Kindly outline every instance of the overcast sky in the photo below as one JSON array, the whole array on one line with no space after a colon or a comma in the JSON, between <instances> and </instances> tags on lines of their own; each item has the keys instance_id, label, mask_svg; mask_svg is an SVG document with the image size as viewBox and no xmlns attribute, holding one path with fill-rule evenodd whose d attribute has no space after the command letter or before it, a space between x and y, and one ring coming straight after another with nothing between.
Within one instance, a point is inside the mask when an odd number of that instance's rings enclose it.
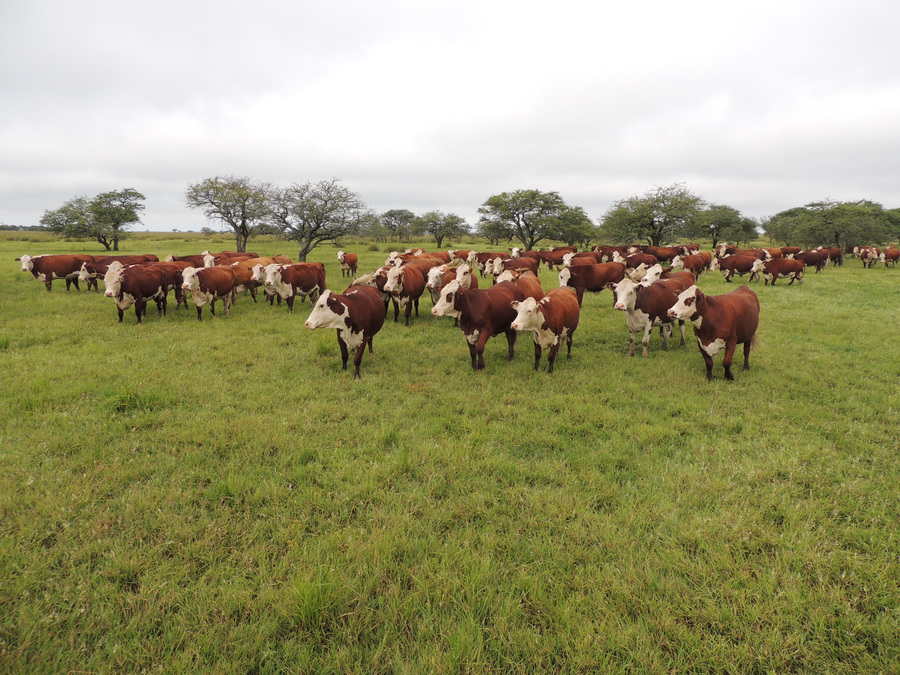
<instances>
[{"instance_id":1,"label":"overcast sky","mask_svg":"<svg viewBox=\"0 0 900 675\"><path fill-rule=\"evenodd\" d=\"M184 206L187 184L218 175L238 175L282 185L338 178L378 213L395 208L456 213L475 225L478 207L491 195L518 189L554 190L597 222L614 201L679 182L710 202L729 205L756 219L819 199L878 201L888 208L900 207L900 5L896 0L758 0L751 2L633 0L626 2L495 0L321 0L236 2L232 0L2 0L0 16L0 223L32 226L69 198L131 187L147 196L140 230L198 230L208 224L202 214Z\"/></svg>"}]
</instances>

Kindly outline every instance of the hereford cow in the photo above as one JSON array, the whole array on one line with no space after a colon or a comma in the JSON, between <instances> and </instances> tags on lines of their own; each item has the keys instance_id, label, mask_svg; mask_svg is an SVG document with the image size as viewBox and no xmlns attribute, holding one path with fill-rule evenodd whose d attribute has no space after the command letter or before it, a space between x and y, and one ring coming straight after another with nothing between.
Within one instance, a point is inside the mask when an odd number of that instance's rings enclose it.
<instances>
[{"instance_id":1,"label":"hereford cow","mask_svg":"<svg viewBox=\"0 0 900 675\"><path fill-rule=\"evenodd\" d=\"M417 267L408 264L390 269L383 291L390 294L395 312L394 323L398 322L400 308L404 308L405 326L409 326L413 305L417 318L419 314L419 300L425 288L425 280L423 274Z\"/></svg>"},{"instance_id":2,"label":"hereford cow","mask_svg":"<svg viewBox=\"0 0 900 675\"><path fill-rule=\"evenodd\" d=\"M729 293L716 296L706 296L694 285L680 294L675 305L667 311L670 317L692 322L700 351L706 365L707 379L712 381L713 357L724 349L723 365L726 379L733 380L731 366L734 353L738 344L744 344L744 370L749 370L749 356L751 349L758 341L756 334L759 322L760 305L757 295L746 286L742 286Z\"/></svg>"},{"instance_id":3,"label":"hereford cow","mask_svg":"<svg viewBox=\"0 0 900 675\"><path fill-rule=\"evenodd\" d=\"M624 263L610 262L612 263L603 263L587 266L578 266L561 270L558 277L560 286L569 286L575 288L580 306L583 302L584 291L598 293L607 288L609 283L617 283L625 277L626 267Z\"/></svg>"},{"instance_id":4,"label":"hereford cow","mask_svg":"<svg viewBox=\"0 0 900 675\"><path fill-rule=\"evenodd\" d=\"M882 251L879 260L886 268L889 264L893 267L895 267L900 257L900 250L893 248L887 248Z\"/></svg>"},{"instance_id":5,"label":"hereford cow","mask_svg":"<svg viewBox=\"0 0 900 675\"><path fill-rule=\"evenodd\" d=\"M207 267L205 257L210 254L207 252L203 254L195 255L176 256L171 254L165 257L165 262L171 262L175 261L184 262L188 262L192 266L196 268Z\"/></svg>"},{"instance_id":6,"label":"hereford cow","mask_svg":"<svg viewBox=\"0 0 900 675\"><path fill-rule=\"evenodd\" d=\"M327 290L325 268L322 262L314 263L300 263L285 265L274 263L267 266L265 270L265 286L274 288L278 295L286 301L291 314L295 298L299 295L302 302L308 295L314 303L321 293Z\"/></svg>"},{"instance_id":7,"label":"hereford cow","mask_svg":"<svg viewBox=\"0 0 900 675\"><path fill-rule=\"evenodd\" d=\"M235 256L225 259L229 267L234 271L235 279L235 294L248 291L254 302L257 302L256 291L257 287L264 285L264 276L254 272L258 268L264 268L271 264L291 264L290 258L282 255L267 257L246 258Z\"/></svg>"},{"instance_id":8,"label":"hereford cow","mask_svg":"<svg viewBox=\"0 0 900 675\"><path fill-rule=\"evenodd\" d=\"M116 303L119 323L123 322L124 311L134 305L138 324L142 323L142 318L146 313L146 305L149 300L155 300L157 307L158 317L162 317L166 311L167 294L169 287L167 272L163 268L147 265L135 265L123 268L114 268L113 272L105 278L105 296L114 298Z\"/></svg>"},{"instance_id":9,"label":"hereford cow","mask_svg":"<svg viewBox=\"0 0 900 675\"><path fill-rule=\"evenodd\" d=\"M756 276L752 271L754 265L759 258L742 255L729 255L727 256L713 259L709 266L709 271L721 270L724 276L726 282L730 282L732 277L736 274L740 276L749 273L751 274L750 281Z\"/></svg>"},{"instance_id":10,"label":"hereford cow","mask_svg":"<svg viewBox=\"0 0 900 675\"><path fill-rule=\"evenodd\" d=\"M503 271L510 270L525 271L527 270L533 272L536 276L539 272L540 261L536 259L528 257L515 257L517 258L500 259L494 261L493 274L495 278L500 275Z\"/></svg>"},{"instance_id":11,"label":"hereford cow","mask_svg":"<svg viewBox=\"0 0 900 675\"><path fill-rule=\"evenodd\" d=\"M138 264L150 262L158 262L158 256L151 254L138 254L134 255L117 255L101 257L94 257L94 262L87 262L83 263L79 271L78 280L86 282L88 291L93 289L98 292L98 280L104 276L109 266L113 262L118 261L125 265Z\"/></svg>"},{"instance_id":12,"label":"hereford cow","mask_svg":"<svg viewBox=\"0 0 900 675\"><path fill-rule=\"evenodd\" d=\"M469 347L472 369L477 370L484 370L484 348L489 338L505 332L508 342L508 361L514 358L514 349L517 332L510 326L517 313L512 307L512 302L525 300L525 296L521 289L511 282L501 282L485 290L477 289L466 290L461 288L458 281L453 281L443 289L439 302L432 309L433 316L453 316L459 319L460 325Z\"/></svg>"},{"instance_id":13,"label":"hereford cow","mask_svg":"<svg viewBox=\"0 0 900 675\"><path fill-rule=\"evenodd\" d=\"M790 278L789 286L796 280L802 284L805 264L802 260L796 259L774 258L769 260L758 260L753 264L752 272L758 276L761 275L765 280L767 286L770 282L774 286L776 281L780 277Z\"/></svg>"},{"instance_id":14,"label":"hereford cow","mask_svg":"<svg viewBox=\"0 0 900 675\"><path fill-rule=\"evenodd\" d=\"M526 298L532 298L539 301L544 295L540 280L538 276L529 270L508 270L501 273L497 278L497 283L508 281L513 283L521 289Z\"/></svg>"},{"instance_id":15,"label":"hereford cow","mask_svg":"<svg viewBox=\"0 0 900 675\"><path fill-rule=\"evenodd\" d=\"M520 302L515 300L511 307L518 312L510 327L516 331L532 331L535 348L534 370L538 370L542 351L548 349L548 373L552 373L555 361L561 342L565 339L567 346L567 358L571 358L571 352L573 335L578 326L580 315L580 306L574 289L567 287L557 287L547 292L539 301L532 298L527 298Z\"/></svg>"},{"instance_id":16,"label":"hereford cow","mask_svg":"<svg viewBox=\"0 0 900 675\"><path fill-rule=\"evenodd\" d=\"M827 254L824 254L819 251L799 251L791 256L793 257L788 259L800 260L808 267L815 267L817 273L824 268L828 260Z\"/></svg>"},{"instance_id":17,"label":"hereford cow","mask_svg":"<svg viewBox=\"0 0 900 675\"><path fill-rule=\"evenodd\" d=\"M795 256L803 250L799 247L791 246L782 246L781 250L783 257L788 258L797 257Z\"/></svg>"},{"instance_id":18,"label":"hereford cow","mask_svg":"<svg viewBox=\"0 0 900 675\"><path fill-rule=\"evenodd\" d=\"M215 316L215 301L221 299L223 303L225 314L230 315L230 308L233 303L235 294L235 279L234 270L228 266L215 266L207 268L188 267L182 271L183 282L182 287L185 291L189 291L196 306L198 320L202 320L202 307L209 304L211 313Z\"/></svg>"},{"instance_id":19,"label":"hereford cow","mask_svg":"<svg viewBox=\"0 0 900 675\"><path fill-rule=\"evenodd\" d=\"M481 276L485 277L485 266L488 261L497 257L506 258L511 257L509 253L503 252L482 252L470 251L467 261L470 266L478 269Z\"/></svg>"},{"instance_id":20,"label":"hereford cow","mask_svg":"<svg viewBox=\"0 0 900 675\"><path fill-rule=\"evenodd\" d=\"M671 260L671 266L673 270L684 269L691 272L699 279L700 275L708 268L713 258L709 252L700 252L695 254L681 256L677 255Z\"/></svg>"},{"instance_id":21,"label":"hereford cow","mask_svg":"<svg viewBox=\"0 0 900 675\"><path fill-rule=\"evenodd\" d=\"M357 254L349 252L339 251L338 250L337 255L342 273L342 277L347 276L351 277L357 274L358 258Z\"/></svg>"},{"instance_id":22,"label":"hereford cow","mask_svg":"<svg viewBox=\"0 0 900 675\"><path fill-rule=\"evenodd\" d=\"M329 290L325 290L318 299L305 324L308 329L327 328L335 328L342 359L342 370L346 370L349 357L349 350L355 350L354 363L355 368L354 379L360 379L360 365L367 344L371 355L373 352L373 338L381 329L386 319L379 291L371 286L352 285L342 294L336 294Z\"/></svg>"},{"instance_id":23,"label":"hereford cow","mask_svg":"<svg viewBox=\"0 0 900 675\"><path fill-rule=\"evenodd\" d=\"M31 272L34 278L44 283L48 292L52 291L51 284L54 279L65 279L67 292L73 283L76 290L80 290L78 278L82 265L87 262L94 262L94 257L90 255L75 255L65 254L63 255L42 255L36 256L24 255L14 260L21 262L21 271L26 272Z\"/></svg>"},{"instance_id":24,"label":"hereford cow","mask_svg":"<svg viewBox=\"0 0 900 675\"><path fill-rule=\"evenodd\" d=\"M675 277L668 280L661 280L650 283L636 283L626 276L615 285L611 285L616 300L614 308L626 312L626 322L630 339L628 356L633 356L637 334L643 332L642 343L642 356L647 358L649 341L653 328L659 324L663 338L662 349L667 350L669 340L675 320L668 315L668 311L677 300L679 294L684 288L681 278ZM681 333L681 346L685 344L683 321L679 321Z\"/></svg>"}]
</instances>

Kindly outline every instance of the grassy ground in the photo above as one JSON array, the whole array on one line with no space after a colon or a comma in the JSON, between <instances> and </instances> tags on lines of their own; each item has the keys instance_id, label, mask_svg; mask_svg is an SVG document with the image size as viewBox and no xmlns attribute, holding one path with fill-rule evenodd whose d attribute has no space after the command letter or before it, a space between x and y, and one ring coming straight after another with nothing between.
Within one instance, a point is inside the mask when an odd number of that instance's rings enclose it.
<instances>
[{"instance_id":1,"label":"grassy ground","mask_svg":"<svg viewBox=\"0 0 900 675\"><path fill-rule=\"evenodd\" d=\"M628 333L607 292L586 297L571 361L560 357L554 375L533 371L531 337L520 336L516 359L507 364L505 339L488 342L485 373L470 371L467 346L452 321L431 318L428 299L410 328L388 322L363 360L361 382L342 370L334 333L304 329L310 305L295 304L295 314L241 297L230 315L198 322L192 308L136 326L133 311L118 325L112 300L58 286L50 294L11 260L19 254L93 250L89 244L28 241L0 238L0 386L0 670L25 673L216 672L651 672L900 672L899 502L900 396L900 270L864 270L858 262L808 275L803 286L756 286L762 305L759 346L751 355L752 370L725 382L719 358L710 384L695 343L662 352L654 334L648 359L625 357ZM125 242L123 252L185 253L232 247L230 242L146 235ZM387 256L387 248L345 241L369 272ZM325 261L331 287L344 290L333 246L317 248L310 259ZM703 277L701 288L714 295L731 289L718 273ZM273 240L252 243L260 254L297 253ZM555 286L554 276L543 270L544 288Z\"/></svg>"}]
</instances>

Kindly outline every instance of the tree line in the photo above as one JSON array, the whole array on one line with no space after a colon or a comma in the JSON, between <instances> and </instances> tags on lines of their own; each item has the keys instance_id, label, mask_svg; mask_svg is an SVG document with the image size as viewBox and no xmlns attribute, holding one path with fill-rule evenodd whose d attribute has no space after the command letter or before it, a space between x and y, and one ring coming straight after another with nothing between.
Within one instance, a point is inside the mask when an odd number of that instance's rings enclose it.
<instances>
[{"instance_id":1,"label":"tree line","mask_svg":"<svg viewBox=\"0 0 900 675\"><path fill-rule=\"evenodd\" d=\"M490 196L478 209L479 221L472 226L456 214L433 211L418 215L406 209L395 209L379 214L368 208L362 198L335 178L317 182L296 183L282 187L237 176L218 176L190 184L184 193L187 207L200 210L210 223L234 234L236 251L245 251L249 238L255 234L272 234L297 244L302 262L316 246L351 236L365 236L380 242L407 241L423 236L433 237L437 248L471 234L482 237L494 246L515 241L528 251L542 242L564 242L570 245L644 243L657 246L675 242L711 240L714 247L720 242L749 243L764 234L773 244L812 247L820 245L849 246L886 243L900 237L900 209L889 210L874 202L817 202L785 211L759 221L745 216L731 206L706 202L680 182L616 201L596 225L581 207L567 204L558 193L525 189ZM108 249L118 250L118 243L139 220L145 197L132 188L100 194L93 198L75 197L54 211L46 211L40 223L62 237L95 239Z\"/></svg>"}]
</instances>

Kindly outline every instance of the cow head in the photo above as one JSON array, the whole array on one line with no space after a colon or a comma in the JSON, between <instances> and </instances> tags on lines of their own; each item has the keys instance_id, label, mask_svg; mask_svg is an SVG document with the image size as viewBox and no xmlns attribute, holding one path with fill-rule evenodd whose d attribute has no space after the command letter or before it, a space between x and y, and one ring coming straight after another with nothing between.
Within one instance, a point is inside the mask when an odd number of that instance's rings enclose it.
<instances>
[{"instance_id":1,"label":"cow head","mask_svg":"<svg viewBox=\"0 0 900 675\"><path fill-rule=\"evenodd\" d=\"M264 285L267 287L274 287L282 283L281 270L281 266L277 263L270 263L265 269Z\"/></svg>"},{"instance_id":2,"label":"cow head","mask_svg":"<svg viewBox=\"0 0 900 675\"><path fill-rule=\"evenodd\" d=\"M511 257L515 258L520 256L521 254L521 247L513 247L509 249Z\"/></svg>"},{"instance_id":3,"label":"cow head","mask_svg":"<svg viewBox=\"0 0 900 675\"><path fill-rule=\"evenodd\" d=\"M426 280L426 287L430 289L435 289L439 287L444 273L446 271L447 265L441 265L436 267L431 268L428 272Z\"/></svg>"},{"instance_id":4,"label":"cow head","mask_svg":"<svg viewBox=\"0 0 900 675\"><path fill-rule=\"evenodd\" d=\"M540 329L544 322L539 303L533 297L529 297L522 301L514 301L510 304L517 314L511 325L514 330L521 331L536 331Z\"/></svg>"},{"instance_id":5,"label":"cow head","mask_svg":"<svg viewBox=\"0 0 900 675\"><path fill-rule=\"evenodd\" d=\"M562 259L564 267L571 267L571 262L575 255L574 251L564 254Z\"/></svg>"},{"instance_id":6,"label":"cow head","mask_svg":"<svg viewBox=\"0 0 900 675\"><path fill-rule=\"evenodd\" d=\"M212 267L216 265L216 258L212 254L208 254L203 255L204 267L207 268Z\"/></svg>"},{"instance_id":7,"label":"cow head","mask_svg":"<svg viewBox=\"0 0 900 675\"><path fill-rule=\"evenodd\" d=\"M79 271L78 278L79 281L86 281L89 279L90 275L87 268L87 262L81 264L82 265Z\"/></svg>"},{"instance_id":8,"label":"cow head","mask_svg":"<svg viewBox=\"0 0 900 675\"><path fill-rule=\"evenodd\" d=\"M321 328L347 329L349 316L349 308L332 294L331 290L326 290L318 298L305 324L308 329L313 330Z\"/></svg>"},{"instance_id":9,"label":"cow head","mask_svg":"<svg viewBox=\"0 0 900 675\"><path fill-rule=\"evenodd\" d=\"M570 268L566 267L561 269L558 276L559 286L565 286L569 285L569 281L572 275Z\"/></svg>"},{"instance_id":10,"label":"cow head","mask_svg":"<svg viewBox=\"0 0 900 675\"><path fill-rule=\"evenodd\" d=\"M182 289L188 291L199 290L199 279L196 277L201 268L187 267L182 272Z\"/></svg>"},{"instance_id":11,"label":"cow head","mask_svg":"<svg viewBox=\"0 0 900 675\"><path fill-rule=\"evenodd\" d=\"M718 257L714 257L710 262L708 267L709 271L715 271L719 269L720 267L719 259Z\"/></svg>"},{"instance_id":12,"label":"cow head","mask_svg":"<svg viewBox=\"0 0 900 675\"><path fill-rule=\"evenodd\" d=\"M459 318L461 313L456 307L456 299L457 295L460 291L460 284L458 280L453 280L443 288L439 299L432 309L432 314L437 317L444 316Z\"/></svg>"},{"instance_id":13,"label":"cow head","mask_svg":"<svg viewBox=\"0 0 900 675\"><path fill-rule=\"evenodd\" d=\"M661 264L657 263L648 268L640 282L644 285L648 285L660 279L663 269Z\"/></svg>"},{"instance_id":14,"label":"cow head","mask_svg":"<svg viewBox=\"0 0 900 675\"><path fill-rule=\"evenodd\" d=\"M264 284L265 280L266 273L265 272L266 268L263 264L259 263L252 267L251 272L251 280L258 283Z\"/></svg>"},{"instance_id":15,"label":"cow head","mask_svg":"<svg viewBox=\"0 0 900 675\"><path fill-rule=\"evenodd\" d=\"M21 272L30 272L33 268L33 257L27 254L15 259L21 262Z\"/></svg>"},{"instance_id":16,"label":"cow head","mask_svg":"<svg viewBox=\"0 0 900 675\"><path fill-rule=\"evenodd\" d=\"M340 263L344 263L344 258L345 252L343 251L338 251L337 254L337 258Z\"/></svg>"},{"instance_id":17,"label":"cow head","mask_svg":"<svg viewBox=\"0 0 900 675\"><path fill-rule=\"evenodd\" d=\"M619 283L607 285L612 290L616 300L614 307L618 310L624 311L634 309L636 297L640 285L626 276Z\"/></svg>"},{"instance_id":18,"label":"cow head","mask_svg":"<svg viewBox=\"0 0 900 675\"><path fill-rule=\"evenodd\" d=\"M388 272L386 281L383 288L384 292L389 293L395 296L399 295L403 290L403 269L399 267L394 267Z\"/></svg>"},{"instance_id":19,"label":"cow head","mask_svg":"<svg viewBox=\"0 0 900 675\"><path fill-rule=\"evenodd\" d=\"M174 254L170 254L166 256L164 260L166 262L171 262L175 261L175 257Z\"/></svg>"},{"instance_id":20,"label":"cow head","mask_svg":"<svg viewBox=\"0 0 900 675\"><path fill-rule=\"evenodd\" d=\"M681 320L690 321L696 321L699 317L697 311L697 305L705 296L696 285L693 285L681 293L680 293L675 304L669 309L667 313L669 317Z\"/></svg>"},{"instance_id":21,"label":"cow head","mask_svg":"<svg viewBox=\"0 0 900 675\"><path fill-rule=\"evenodd\" d=\"M459 283L461 288L469 289L472 285L472 273L471 269L466 263L457 268L456 279Z\"/></svg>"}]
</instances>

